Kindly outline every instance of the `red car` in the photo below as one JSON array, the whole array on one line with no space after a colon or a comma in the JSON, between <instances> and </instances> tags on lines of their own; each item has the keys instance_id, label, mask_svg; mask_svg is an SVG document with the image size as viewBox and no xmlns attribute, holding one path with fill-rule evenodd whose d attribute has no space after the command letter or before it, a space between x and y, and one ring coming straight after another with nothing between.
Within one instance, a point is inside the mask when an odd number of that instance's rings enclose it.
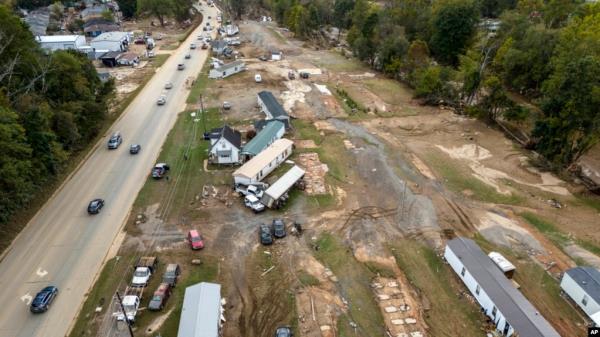
<instances>
[{"instance_id":1,"label":"red car","mask_svg":"<svg viewBox=\"0 0 600 337\"><path fill-rule=\"evenodd\" d=\"M198 230L189 230L187 239L190 244L191 248L194 250L203 249L204 245L203 239L201 235L198 231Z\"/></svg>"}]
</instances>

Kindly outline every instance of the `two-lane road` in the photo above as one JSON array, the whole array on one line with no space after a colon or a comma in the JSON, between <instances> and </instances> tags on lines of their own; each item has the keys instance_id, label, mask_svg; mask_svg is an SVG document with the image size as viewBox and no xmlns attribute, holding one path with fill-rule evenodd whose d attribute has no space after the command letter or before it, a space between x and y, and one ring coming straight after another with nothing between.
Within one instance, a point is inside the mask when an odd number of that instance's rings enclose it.
<instances>
[{"instance_id":1,"label":"two-lane road","mask_svg":"<svg viewBox=\"0 0 600 337\"><path fill-rule=\"evenodd\" d=\"M108 251L120 230L137 195L144 183L179 112L183 110L188 93L184 83L188 77L196 78L208 56L208 50L189 50L190 43L195 43L207 18L203 22L157 72L107 134L119 130L123 136L123 144L116 150L108 150L106 146L107 136L99 142L88 158L52 198L48 201L17 238L0 264L0 337L62 337L66 335L89 289L103 264ZM57 286L60 292L49 311L43 314L32 315L29 311L28 304L38 291L49 284ZM106 203L100 214L91 216L86 213L87 203L94 198L104 198ZM217 8L203 6L205 16L211 16L211 25L216 27ZM128 149L131 142L143 145L139 155L130 155ZM167 95L167 103L161 107L155 103L161 94ZM177 63L184 63L187 67L182 71L177 70ZM165 90L164 86L168 81L173 83L173 89ZM184 55L190 51L191 59L184 60Z\"/></svg>"}]
</instances>

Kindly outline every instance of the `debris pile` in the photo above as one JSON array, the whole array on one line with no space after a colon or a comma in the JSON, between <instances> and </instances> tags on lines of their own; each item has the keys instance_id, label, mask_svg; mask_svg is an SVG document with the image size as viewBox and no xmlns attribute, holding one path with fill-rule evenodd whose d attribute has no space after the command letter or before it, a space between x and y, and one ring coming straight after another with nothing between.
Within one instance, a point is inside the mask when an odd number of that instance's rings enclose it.
<instances>
[{"instance_id":1,"label":"debris pile","mask_svg":"<svg viewBox=\"0 0 600 337\"><path fill-rule=\"evenodd\" d=\"M376 278L371 285L383 314L389 335L396 337L425 337L424 331L419 323L418 318L419 313L416 308L413 308L413 303L406 289L402 289L398 281L390 278Z\"/></svg>"},{"instance_id":2,"label":"debris pile","mask_svg":"<svg viewBox=\"0 0 600 337\"><path fill-rule=\"evenodd\" d=\"M306 184L306 188L305 190L308 195L319 195L328 193L325 184L325 176L328 171L328 166L320 162L319 157L317 153L303 153L299 155L298 162L306 171L304 178Z\"/></svg>"}]
</instances>

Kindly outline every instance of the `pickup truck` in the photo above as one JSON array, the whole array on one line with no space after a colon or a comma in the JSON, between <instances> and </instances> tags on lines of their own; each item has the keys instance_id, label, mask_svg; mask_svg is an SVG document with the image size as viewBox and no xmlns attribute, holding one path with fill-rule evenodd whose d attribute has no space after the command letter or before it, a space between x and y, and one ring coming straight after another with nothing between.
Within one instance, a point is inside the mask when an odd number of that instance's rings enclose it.
<instances>
[{"instance_id":1,"label":"pickup truck","mask_svg":"<svg viewBox=\"0 0 600 337\"><path fill-rule=\"evenodd\" d=\"M125 310L125 314L124 314L119 305L119 310L112 315L119 321L125 321L125 315L127 315L127 320L131 323L135 322L135 318L137 314L142 298L144 288L126 287L125 294L122 298L123 309Z\"/></svg>"},{"instance_id":2,"label":"pickup truck","mask_svg":"<svg viewBox=\"0 0 600 337\"><path fill-rule=\"evenodd\" d=\"M131 283L131 287L146 287L150 278L155 270L158 264L158 259L155 257L140 257L137 263L135 264L133 277Z\"/></svg>"}]
</instances>

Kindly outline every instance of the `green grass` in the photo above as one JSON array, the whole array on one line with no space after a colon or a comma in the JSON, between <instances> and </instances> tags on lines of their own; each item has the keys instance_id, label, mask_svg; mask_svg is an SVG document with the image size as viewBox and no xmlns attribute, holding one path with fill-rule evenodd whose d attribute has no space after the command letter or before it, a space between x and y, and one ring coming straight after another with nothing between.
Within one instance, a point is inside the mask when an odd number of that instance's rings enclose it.
<instances>
[{"instance_id":1,"label":"green grass","mask_svg":"<svg viewBox=\"0 0 600 337\"><path fill-rule=\"evenodd\" d=\"M469 192L472 198L485 202L500 204L521 205L526 201L523 197L514 193L507 195L498 193L495 189L476 178L469 173L471 169L465 166L463 170L460 169L460 164L446 156L436 153L431 152L423 156L426 162L439 176L443 177L446 186L451 190L462 195L465 191Z\"/></svg>"},{"instance_id":2,"label":"green grass","mask_svg":"<svg viewBox=\"0 0 600 337\"><path fill-rule=\"evenodd\" d=\"M384 335L384 324L382 315L378 306L374 299L374 295L370 287L370 283L375 276L365 265L357 261L348 248L343 245L334 235L326 233L320 236L317 242L318 248L314 253L315 257L319 260L335 274L339 281L338 289L340 290L341 294L349 303L348 320L355 322L359 328L359 334L362 336L379 336ZM343 331L349 331L347 324L339 323L340 331L339 336L353 336Z\"/></svg>"},{"instance_id":3,"label":"green grass","mask_svg":"<svg viewBox=\"0 0 600 337\"><path fill-rule=\"evenodd\" d=\"M316 286L320 285L320 281L317 278L310 274L302 270L299 270L297 274L298 279L302 285L307 286Z\"/></svg>"},{"instance_id":4,"label":"green grass","mask_svg":"<svg viewBox=\"0 0 600 337\"><path fill-rule=\"evenodd\" d=\"M191 88L186 103L190 104L194 104L199 103L200 99L199 99L201 94L205 94L206 89L208 85L213 83L215 81L208 78L208 73L210 70L209 66L210 62L210 56L205 62L194 84Z\"/></svg>"},{"instance_id":5,"label":"green grass","mask_svg":"<svg viewBox=\"0 0 600 337\"><path fill-rule=\"evenodd\" d=\"M418 293L422 298L426 298L424 302L429 303L430 309L425 312L425 320L430 329L428 334L432 336L449 337L459 336L464 337L477 337L483 335L480 329L484 322L484 318L481 314L477 305L471 303L459 293L463 288L454 273L431 248L413 240L403 240L393 245L393 252L398 265L412 285L418 289Z\"/></svg>"},{"instance_id":6,"label":"green grass","mask_svg":"<svg viewBox=\"0 0 600 337\"><path fill-rule=\"evenodd\" d=\"M375 262L366 262L365 265L373 274L378 275L385 278L396 278L396 275L394 271L388 267L385 266Z\"/></svg>"},{"instance_id":7,"label":"green grass","mask_svg":"<svg viewBox=\"0 0 600 337\"><path fill-rule=\"evenodd\" d=\"M599 212L600 212L600 197L588 193L584 193L576 196L576 200L580 203Z\"/></svg>"},{"instance_id":8,"label":"green grass","mask_svg":"<svg viewBox=\"0 0 600 337\"><path fill-rule=\"evenodd\" d=\"M333 52L329 52L326 57L319 58L314 60L317 66L327 69L334 72L351 72L366 71L370 71L370 69L359 61L352 57L348 58L345 57L339 53Z\"/></svg>"},{"instance_id":9,"label":"green grass","mask_svg":"<svg viewBox=\"0 0 600 337\"><path fill-rule=\"evenodd\" d=\"M171 50L175 50L179 47L179 43L171 43L173 44L168 44L162 45L160 46L160 50L166 50L170 51Z\"/></svg>"},{"instance_id":10,"label":"green grass","mask_svg":"<svg viewBox=\"0 0 600 337\"><path fill-rule=\"evenodd\" d=\"M410 89L400 82L390 79L376 78L373 78L362 81L370 91L377 94L385 103L392 105L401 105L411 101L412 99L412 90Z\"/></svg>"}]
</instances>

